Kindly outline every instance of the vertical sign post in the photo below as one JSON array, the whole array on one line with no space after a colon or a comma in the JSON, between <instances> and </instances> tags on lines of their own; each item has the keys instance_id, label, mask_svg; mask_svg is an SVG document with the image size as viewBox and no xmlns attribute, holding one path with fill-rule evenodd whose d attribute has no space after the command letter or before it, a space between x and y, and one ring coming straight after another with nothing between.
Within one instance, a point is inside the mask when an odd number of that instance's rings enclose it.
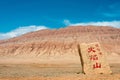
<instances>
[{"instance_id":1,"label":"vertical sign post","mask_svg":"<svg viewBox=\"0 0 120 80\"><path fill-rule=\"evenodd\" d=\"M81 56L83 60L82 59L83 63L82 61L83 67L83 72L86 74L108 74L112 73L110 69L110 67L106 60L106 56L107 56L106 52L103 51L99 43L97 42L93 43L87 44L86 43L82 43L80 46Z\"/></svg>"}]
</instances>

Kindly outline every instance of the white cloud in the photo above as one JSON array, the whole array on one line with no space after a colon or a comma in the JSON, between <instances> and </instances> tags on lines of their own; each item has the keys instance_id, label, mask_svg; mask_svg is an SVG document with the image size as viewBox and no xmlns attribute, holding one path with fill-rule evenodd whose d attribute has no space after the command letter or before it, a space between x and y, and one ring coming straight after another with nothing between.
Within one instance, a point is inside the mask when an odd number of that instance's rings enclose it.
<instances>
[{"instance_id":1,"label":"white cloud","mask_svg":"<svg viewBox=\"0 0 120 80\"><path fill-rule=\"evenodd\" d=\"M120 12L117 12L113 13L102 13L103 16L110 17L120 17Z\"/></svg>"},{"instance_id":2,"label":"white cloud","mask_svg":"<svg viewBox=\"0 0 120 80\"><path fill-rule=\"evenodd\" d=\"M6 39L11 38L22 35L23 34L30 32L37 31L42 29L46 29L48 28L44 26L40 26L33 25L29 26L26 26L20 27L16 29L6 33L0 33L0 39Z\"/></svg>"},{"instance_id":3,"label":"white cloud","mask_svg":"<svg viewBox=\"0 0 120 80\"><path fill-rule=\"evenodd\" d=\"M71 25L71 22L68 20L66 19L62 22L66 25Z\"/></svg>"},{"instance_id":4,"label":"white cloud","mask_svg":"<svg viewBox=\"0 0 120 80\"><path fill-rule=\"evenodd\" d=\"M80 25L85 26L89 25L100 26L110 26L120 28L120 21L106 21L96 22L92 22L80 23L72 23L68 20L64 20L64 24L68 26L79 26ZM70 24L66 24L66 22L68 23Z\"/></svg>"},{"instance_id":5,"label":"white cloud","mask_svg":"<svg viewBox=\"0 0 120 80\"><path fill-rule=\"evenodd\" d=\"M109 18L120 17L120 8L119 10L120 6L120 3L113 3L109 5L108 4L108 9L110 10L104 11L100 11L101 16L108 17Z\"/></svg>"}]
</instances>

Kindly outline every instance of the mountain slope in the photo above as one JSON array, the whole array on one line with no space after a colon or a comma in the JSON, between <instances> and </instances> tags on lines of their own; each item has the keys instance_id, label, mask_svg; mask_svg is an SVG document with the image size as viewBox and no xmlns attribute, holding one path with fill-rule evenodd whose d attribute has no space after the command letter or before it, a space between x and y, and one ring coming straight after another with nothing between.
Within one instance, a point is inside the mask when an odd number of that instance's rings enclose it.
<instances>
[{"instance_id":1,"label":"mountain slope","mask_svg":"<svg viewBox=\"0 0 120 80\"><path fill-rule=\"evenodd\" d=\"M120 30L119 28L115 28L106 26L107 27L97 26L71 26L69 27L63 28L55 30L49 30L47 29L34 32L28 33L18 37L0 41L0 55L3 56L16 56L20 55L41 56L54 56L67 55L71 55L78 56L78 50L77 45L84 42L88 43L93 42L100 42L104 48L106 50L111 53L115 53L120 54Z\"/></svg>"}]
</instances>

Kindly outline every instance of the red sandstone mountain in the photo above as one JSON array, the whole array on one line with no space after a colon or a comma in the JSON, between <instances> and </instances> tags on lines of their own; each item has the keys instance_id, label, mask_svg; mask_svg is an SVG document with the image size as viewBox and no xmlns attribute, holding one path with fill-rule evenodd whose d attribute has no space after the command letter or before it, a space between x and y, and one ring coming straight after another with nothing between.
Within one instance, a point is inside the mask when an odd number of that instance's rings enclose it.
<instances>
[{"instance_id":1,"label":"red sandstone mountain","mask_svg":"<svg viewBox=\"0 0 120 80\"><path fill-rule=\"evenodd\" d=\"M26 55L39 56L43 56L66 55L78 55L78 50L77 45L84 42L88 43L93 42L100 42L104 49L111 53L116 53L120 54L120 28L107 27L97 26L72 26L68 27L55 30L48 30L50 29L41 30L34 32L28 33L18 37L13 38L6 40L4 40L0 41L0 55L5 56L9 56Z\"/></svg>"}]
</instances>

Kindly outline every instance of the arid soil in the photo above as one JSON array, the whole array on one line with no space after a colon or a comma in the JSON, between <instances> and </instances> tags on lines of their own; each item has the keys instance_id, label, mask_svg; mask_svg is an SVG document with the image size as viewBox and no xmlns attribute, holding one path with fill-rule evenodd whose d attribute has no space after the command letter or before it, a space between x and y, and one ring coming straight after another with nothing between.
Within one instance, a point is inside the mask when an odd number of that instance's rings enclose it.
<instances>
[{"instance_id":1,"label":"arid soil","mask_svg":"<svg viewBox=\"0 0 120 80\"><path fill-rule=\"evenodd\" d=\"M69 54L78 56L78 47L76 47L82 43L88 43L99 42L106 51L110 53L116 53L120 55L120 30L119 28L115 28L106 26L107 27L97 26L72 26L68 27L54 30L48 30L50 29L45 30L41 30L29 33L13 38L5 40L0 40L0 56L16 56L25 55L34 57L48 56L65 55L69 55Z\"/></svg>"},{"instance_id":2,"label":"arid soil","mask_svg":"<svg viewBox=\"0 0 120 80\"><path fill-rule=\"evenodd\" d=\"M0 80L120 80L120 64L116 63L117 64L113 63L115 64L110 64L110 66L113 72L113 74L107 75L103 74L97 75L86 75L82 73L81 66L80 66L81 64L74 63L66 64L62 63L50 64L38 64L34 63L28 64L12 64L8 63L10 64L0 64Z\"/></svg>"},{"instance_id":3,"label":"arid soil","mask_svg":"<svg viewBox=\"0 0 120 80\"><path fill-rule=\"evenodd\" d=\"M0 40L0 80L120 80L120 28L116 28L105 26L107 27L97 26L72 26L68 27L55 30L49 30L47 29L29 33L10 39L4 40ZM86 75L82 73L78 46L82 43L91 43L93 42L99 42L104 50L107 51L108 55L107 57L108 61L113 72L113 74L108 74L110 75L105 74L95 75Z\"/></svg>"}]
</instances>

